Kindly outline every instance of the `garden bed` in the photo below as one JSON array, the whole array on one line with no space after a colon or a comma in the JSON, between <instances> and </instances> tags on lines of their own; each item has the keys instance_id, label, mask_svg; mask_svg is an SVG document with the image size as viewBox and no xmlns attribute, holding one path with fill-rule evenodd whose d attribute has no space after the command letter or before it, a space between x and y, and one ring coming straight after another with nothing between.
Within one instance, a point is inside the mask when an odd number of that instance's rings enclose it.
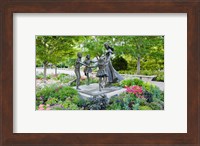
<instances>
[{"instance_id":1,"label":"garden bed","mask_svg":"<svg viewBox=\"0 0 200 146\"><path fill-rule=\"evenodd\" d=\"M76 89L73 88L73 85L69 86L62 82L64 80L57 79L55 83L51 81L52 85L47 79L47 84L41 86L37 84L36 89L36 109L39 110L164 110L164 92L162 91L156 86L150 83L141 80L136 78L132 79L123 80L122 82L114 84L112 85L123 88L127 91L118 95L115 95L109 98L104 94L91 97L86 99L81 97ZM81 80L81 84L86 84L86 79ZM99 80L93 79L97 82ZM63 74L59 76L64 76Z\"/></svg>"}]
</instances>

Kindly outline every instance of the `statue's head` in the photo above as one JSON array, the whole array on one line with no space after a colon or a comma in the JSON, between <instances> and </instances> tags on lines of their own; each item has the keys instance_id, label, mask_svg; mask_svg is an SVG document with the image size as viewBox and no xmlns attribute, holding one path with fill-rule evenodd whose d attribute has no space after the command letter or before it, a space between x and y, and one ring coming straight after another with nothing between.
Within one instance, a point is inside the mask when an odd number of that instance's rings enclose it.
<instances>
[{"instance_id":1,"label":"statue's head","mask_svg":"<svg viewBox=\"0 0 200 146\"><path fill-rule=\"evenodd\" d=\"M107 42L106 43L105 41L104 45L107 50L109 45Z\"/></svg>"},{"instance_id":2,"label":"statue's head","mask_svg":"<svg viewBox=\"0 0 200 146\"><path fill-rule=\"evenodd\" d=\"M110 50L114 51L114 48L110 47L108 43L106 43L108 42L104 43L105 48L108 50Z\"/></svg>"},{"instance_id":3,"label":"statue's head","mask_svg":"<svg viewBox=\"0 0 200 146\"><path fill-rule=\"evenodd\" d=\"M78 52L77 55L77 57L81 58L82 57L82 53L80 52Z\"/></svg>"},{"instance_id":4,"label":"statue's head","mask_svg":"<svg viewBox=\"0 0 200 146\"><path fill-rule=\"evenodd\" d=\"M88 53L86 56L87 59L90 59L90 55Z\"/></svg>"}]
</instances>

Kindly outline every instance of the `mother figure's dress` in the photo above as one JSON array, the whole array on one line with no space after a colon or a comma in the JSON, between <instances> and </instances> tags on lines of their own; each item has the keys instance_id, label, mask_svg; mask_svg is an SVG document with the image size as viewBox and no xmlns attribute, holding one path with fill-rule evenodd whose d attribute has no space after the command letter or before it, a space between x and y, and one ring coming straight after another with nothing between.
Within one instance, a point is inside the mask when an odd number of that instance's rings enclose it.
<instances>
[{"instance_id":1,"label":"mother figure's dress","mask_svg":"<svg viewBox=\"0 0 200 146\"><path fill-rule=\"evenodd\" d=\"M114 49L109 46L110 45L105 45L105 47L107 50L105 56L106 54L106 62L108 62L107 66L106 64L106 69L105 67L108 76L107 81L109 83L114 83L119 82L124 79L123 78L117 71L116 71L112 65L111 58L111 54L112 54Z\"/></svg>"}]
</instances>

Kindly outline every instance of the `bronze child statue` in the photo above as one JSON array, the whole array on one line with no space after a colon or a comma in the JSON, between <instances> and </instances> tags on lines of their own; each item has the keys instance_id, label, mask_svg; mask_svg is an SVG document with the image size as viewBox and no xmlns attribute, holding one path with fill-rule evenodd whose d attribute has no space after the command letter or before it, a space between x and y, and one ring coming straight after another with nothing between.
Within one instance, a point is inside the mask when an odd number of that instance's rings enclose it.
<instances>
[{"instance_id":1,"label":"bronze child statue","mask_svg":"<svg viewBox=\"0 0 200 146\"><path fill-rule=\"evenodd\" d=\"M90 55L88 55L90 54L86 55L86 58L84 62L83 62L86 66L85 65L84 72L85 76L87 76L87 81L88 79L87 85L91 84L90 83L90 79L89 74L90 73L92 72L92 68L90 67L91 63L94 63L94 61L90 60Z\"/></svg>"},{"instance_id":2,"label":"bronze child statue","mask_svg":"<svg viewBox=\"0 0 200 146\"><path fill-rule=\"evenodd\" d=\"M97 72L96 76L99 77L99 91L102 91L103 86L104 88L103 83L108 76L106 69L107 62L106 61L104 57L102 55L98 60L97 67L98 65L99 70Z\"/></svg>"},{"instance_id":3,"label":"bronze child statue","mask_svg":"<svg viewBox=\"0 0 200 146\"><path fill-rule=\"evenodd\" d=\"M87 66L85 64L81 62L82 55L83 54L79 52L78 51L77 56L78 57L75 63L75 67L76 81L76 89L80 90L80 88L79 88L81 76L80 71L80 67L83 65Z\"/></svg>"}]
</instances>

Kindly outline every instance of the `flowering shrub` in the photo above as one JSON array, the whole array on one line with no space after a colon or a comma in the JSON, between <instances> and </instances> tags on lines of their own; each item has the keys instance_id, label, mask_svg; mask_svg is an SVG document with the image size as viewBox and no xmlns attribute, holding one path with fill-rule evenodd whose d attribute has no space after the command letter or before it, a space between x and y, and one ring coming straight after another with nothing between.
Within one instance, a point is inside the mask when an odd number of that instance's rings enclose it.
<instances>
[{"instance_id":1,"label":"flowering shrub","mask_svg":"<svg viewBox=\"0 0 200 146\"><path fill-rule=\"evenodd\" d=\"M143 92L142 87L135 85L137 86L134 86L126 87L126 91L127 93L131 93L135 95L137 96L135 97L142 98L143 98L143 94L142 96Z\"/></svg>"}]
</instances>

